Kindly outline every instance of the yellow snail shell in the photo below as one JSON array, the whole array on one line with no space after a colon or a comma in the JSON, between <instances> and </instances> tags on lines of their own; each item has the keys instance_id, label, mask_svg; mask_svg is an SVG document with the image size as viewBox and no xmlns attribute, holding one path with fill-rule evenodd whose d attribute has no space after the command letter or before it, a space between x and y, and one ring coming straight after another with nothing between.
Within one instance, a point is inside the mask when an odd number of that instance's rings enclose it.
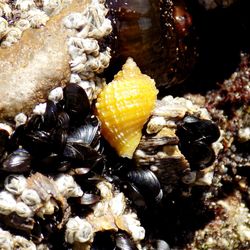
<instances>
[{"instance_id":1,"label":"yellow snail shell","mask_svg":"<svg viewBox=\"0 0 250 250\"><path fill-rule=\"evenodd\" d=\"M125 157L132 158L134 152L140 141L142 133L141 133L143 126L146 122L155 106L158 91L155 86L155 81L148 76L142 73L132 58L128 58L121 71L118 72L113 81L106 86L100 94L96 104L97 114L102 124L102 133L104 137L117 152L120 156Z\"/></svg>"}]
</instances>

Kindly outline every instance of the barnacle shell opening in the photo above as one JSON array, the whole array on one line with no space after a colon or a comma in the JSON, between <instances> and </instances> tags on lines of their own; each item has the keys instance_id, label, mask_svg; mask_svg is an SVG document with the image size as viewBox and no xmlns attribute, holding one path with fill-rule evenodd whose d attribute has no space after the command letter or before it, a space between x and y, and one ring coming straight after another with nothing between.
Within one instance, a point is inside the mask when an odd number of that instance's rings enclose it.
<instances>
[{"instance_id":1,"label":"barnacle shell opening","mask_svg":"<svg viewBox=\"0 0 250 250\"><path fill-rule=\"evenodd\" d=\"M128 58L121 71L118 72L113 81L106 86L100 94L97 100L96 106L97 114L102 124L102 133L105 138L116 150L120 156L125 157L132 158L134 152L140 141L142 135L141 131L155 106L158 90L156 89L154 80L141 72L132 58Z\"/></svg>"}]
</instances>

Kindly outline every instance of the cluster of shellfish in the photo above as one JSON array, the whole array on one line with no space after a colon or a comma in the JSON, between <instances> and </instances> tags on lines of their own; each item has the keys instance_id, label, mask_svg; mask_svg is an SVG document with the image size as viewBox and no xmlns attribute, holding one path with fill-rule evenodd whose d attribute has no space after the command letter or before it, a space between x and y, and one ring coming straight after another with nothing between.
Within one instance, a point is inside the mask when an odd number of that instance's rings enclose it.
<instances>
[{"instance_id":1,"label":"cluster of shellfish","mask_svg":"<svg viewBox=\"0 0 250 250\"><path fill-rule=\"evenodd\" d=\"M150 1L105 1L94 0L82 13L73 13L64 19L63 23L71 35L67 40L70 62L71 76L66 86L53 89L49 94L46 102L38 104L30 116L20 113L15 118L15 123L0 123L0 249L70 249L81 250L118 249L169 250L171 246L180 249L235 249L242 246L249 247L249 219L239 222L249 215L248 208L244 207L243 195L249 195L248 180L243 173L249 165L249 153L246 149L249 144L249 68L243 58L240 72L223 85L220 90L208 93L206 98L199 96L174 97L170 94L158 100L157 94L164 95L161 88L183 81L191 67L196 53L195 47L189 46L189 33L192 21L182 1L158 1L155 5ZM227 230L223 230L215 236L222 241L211 240L209 235L215 235L213 228L225 216L228 229L232 223L232 245L224 240ZM140 51L136 49L145 36L155 38L152 42L153 51L159 55L154 58L144 43ZM105 84L105 76L108 80L117 60L124 64L111 82ZM236 146L235 139L244 144L244 153L240 154L230 146ZM225 121L230 104L233 117L231 122ZM233 182L243 193L231 192ZM240 93L240 98L232 94L235 89ZM139 23L145 33L137 32ZM233 1L220 1L224 5ZM149 20L161 19L152 24ZM129 36L119 36L119 31ZM178 243L183 234L188 235ZM214 1L198 1L205 4ZM197 235L189 237L194 230ZM126 50L127 43L132 50ZM111 55L111 69L108 67ZM241 121L234 122L239 116ZM206 229L198 231L196 227ZM229 195L223 200L222 195ZM197 218L198 224L192 223ZM220 218L213 219L214 214Z\"/></svg>"},{"instance_id":2,"label":"cluster of shellfish","mask_svg":"<svg viewBox=\"0 0 250 250\"><path fill-rule=\"evenodd\" d=\"M0 195L0 209L3 233L7 230L11 233L31 240L30 244L39 250L40 244L52 249L57 238L64 239L61 248L66 248L72 245L74 249L88 249L96 244L95 236L106 231L110 232L110 246L117 244L129 244L136 249L145 237L145 230L138 219L135 209L160 204L162 199L181 182L189 188L195 184L203 183L210 186L213 175L213 164L216 153L214 142L219 138L220 132L216 125L210 120L207 111L184 98L175 98L168 96L156 102L157 91L154 80L142 73L130 57L111 83L104 88L96 101L94 115L86 91L78 84L69 84L63 88L57 88L51 91L46 102L36 106L31 117L20 114L16 116L16 126L14 130L6 125L1 127L1 169L4 185ZM116 160L112 160L105 146L104 137L115 150ZM2 243L3 247L11 247L16 244L14 240ZM194 155L199 150L203 153L196 162ZM183 150L184 146L194 148L194 153ZM145 124L147 132L143 132Z\"/></svg>"}]
</instances>

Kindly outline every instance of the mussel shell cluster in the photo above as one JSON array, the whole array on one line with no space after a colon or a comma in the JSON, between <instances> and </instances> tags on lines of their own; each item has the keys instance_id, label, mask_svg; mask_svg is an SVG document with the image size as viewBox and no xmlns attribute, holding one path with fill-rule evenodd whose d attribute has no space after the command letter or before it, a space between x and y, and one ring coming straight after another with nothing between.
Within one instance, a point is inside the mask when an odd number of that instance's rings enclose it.
<instances>
[{"instance_id":1,"label":"mussel shell cluster","mask_svg":"<svg viewBox=\"0 0 250 250\"><path fill-rule=\"evenodd\" d=\"M2 141L1 153L1 171L12 173L21 173L28 172L35 169L42 172L66 171L72 164L79 168L84 166L85 169L93 167L98 161L102 159L100 141L100 122L95 116L90 114L90 104L85 92L81 87L75 84L69 84L64 88L63 93L64 98L56 103L50 100L47 101L44 113L40 114L35 114L25 123L17 127L15 131L9 137Z\"/></svg>"},{"instance_id":2,"label":"mussel shell cluster","mask_svg":"<svg viewBox=\"0 0 250 250\"><path fill-rule=\"evenodd\" d=\"M5 195L4 190L2 195L1 206L5 206L3 202L10 196L13 201L12 192L17 200L36 199L39 201L30 216L19 216L14 210L7 213L1 211L1 227L9 229L12 233L16 231L20 234L32 239L34 243L47 242L60 229L62 228L70 215L71 208L66 200L68 197L75 196L74 192L73 185L69 194L64 191L71 182L74 183L71 175L77 175L81 179L81 183L85 188L85 196L82 195L81 189L76 196L82 196L81 199L75 202L81 206L85 204L93 204L99 201L100 197L96 191L95 185L96 181L92 184L88 184L86 176L92 175L92 169L96 173L101 173L104 166L104 158L101 153L102 149L100 142L100 123L97 117L91 114L90 104L85 91L79 86L75 84L68 84L63 90L60 98L51 98L39 108L34 110L34 114L20 125L15 128L14 133L1 127L1 165L0 169L2 178L6 178L5 183L5 187L10 186L10 194ZM24 194L15 193L12 188L13 184L15 189L21 187L19 179L24 180L27 190L31 190ZM51 203L51 215L43 215L42 211L46 211L48 202ZM57 181L59 172L62 174L62 181Z\"/></svg>"}]
</instances>

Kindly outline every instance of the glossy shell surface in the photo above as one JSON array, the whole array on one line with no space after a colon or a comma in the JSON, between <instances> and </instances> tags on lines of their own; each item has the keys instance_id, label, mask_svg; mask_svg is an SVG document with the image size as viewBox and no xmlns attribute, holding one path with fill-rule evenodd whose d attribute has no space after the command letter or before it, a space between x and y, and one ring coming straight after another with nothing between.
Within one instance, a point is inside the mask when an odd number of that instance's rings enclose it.
<instances>
[{"instance_id":1,"label":"glossy shell surface","mask_svg":"<svg viewBox=\"0 0 250 250\"><path fill-rule=\"evenodd\" d=\"M135 150L139 143L141 136L141 131L143 126L149 117L155 105L157 93L158 92L155 86L155 81L146 75L142 74L140 70L132 59L129 58L121 71L117 74L112 82L106 86L99 96L96 104L97 114L102 124L102 133L105 138L116 150L120 156L131 158Z\"/></svg>"},{"instance_id":2,"label":"glossy shell surface","mask_svg":"<svg viewBox=\"0 0 250 250\"><path fill-rule=\"evenodd\" d=\"M157 87L166 88L183 81L190 73L191 68L193 67L196 56L196 50L194 45L195 41L192 28L192 19L183 1L177 1L167 0L163 1L155 0L128 0L124 1L120 0L110 0L105 2L109 9L109 17L112 21L113 31L108 41L109 45L112 49L111 69L118 68L117 66L124 62L129 56L133 58L140 68L142 72L152 77L156 81Z\"/></svg>"}]
</instances>

